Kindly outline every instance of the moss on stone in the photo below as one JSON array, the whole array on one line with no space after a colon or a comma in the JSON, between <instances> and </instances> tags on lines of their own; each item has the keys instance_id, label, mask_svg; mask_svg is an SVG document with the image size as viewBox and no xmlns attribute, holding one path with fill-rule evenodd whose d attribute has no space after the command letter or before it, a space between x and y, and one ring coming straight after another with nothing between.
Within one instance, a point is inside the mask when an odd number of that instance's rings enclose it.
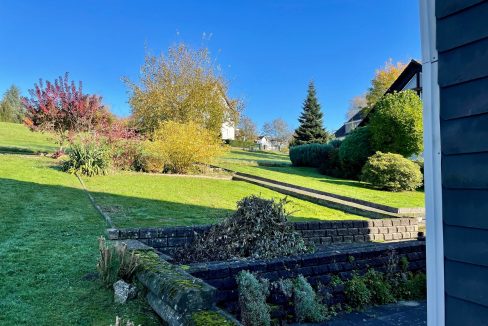
<instances>
[{"instance_id":1,"label":"moss on stone","mask_svg":"<svg viewBox=\"0 0 488 326\"><path fill-rule=\"evenodd\" d=\"M229 320L221 314L215 311L205 310L206 311L201 311L193 313L191 317L193 322L194 326L231 326L236 324Z\"/></svg>"}]
</instances>

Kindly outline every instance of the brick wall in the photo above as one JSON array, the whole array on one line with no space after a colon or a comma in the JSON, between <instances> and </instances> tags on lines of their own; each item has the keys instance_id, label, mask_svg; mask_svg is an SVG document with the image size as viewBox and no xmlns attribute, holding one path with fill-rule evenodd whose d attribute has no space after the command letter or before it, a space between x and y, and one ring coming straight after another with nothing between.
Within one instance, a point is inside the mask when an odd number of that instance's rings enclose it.
<instances>
[{"instance_id":1,"label":"brick wall","mask_svg":"<svg viewBox=\"0 0 488 326\"><path fill-rule=\"evenodd\" d=\"M416 218L396 218L394 219L360 220L354 221L332 221L310 222L296 222L292 224L297 231L300 232L307 242L319 245L327 245L341 243L359 243L375 241L378 242L384 242L416 239L418 231L418 222ZM173 249L191 243L195 233L201 233L209 229L208 225L201 226L178 227L160 228L142 228L108 229L108 236L110 240L127 239L136 239L165 253L171 253Z\"/></svg>"},{"instance_id":2,"label":"brick wall","mask_svg":"<svg viewBox=\"0 0 488 326\"><path fill-rule=\"evenodd\" d=\"M404 242L388 243L352 244L301 256L279 258L268 260L244 260L229 262L216 262L192 264L187 271L194 276L203 280L217 289L216 300L218 305L233 313L237 311L238 292L235 278L240 271L245 270L255 273L258 277L265 278L272 282L301 275L305 276L312 286L316 287L319 282L324 286L328 286L332 277L336 275L345 280L351 277L353 270L363 274L369 267L383 272L392 255L398 259L405 256L409 263L407 268L411 271L425 271L425 241L404 241ZM334 304L344 302L343 285L331 288ZM273 290L270 297L270 303L276 305L285 304L287 299Z\"/></svg>"}]
</instances>

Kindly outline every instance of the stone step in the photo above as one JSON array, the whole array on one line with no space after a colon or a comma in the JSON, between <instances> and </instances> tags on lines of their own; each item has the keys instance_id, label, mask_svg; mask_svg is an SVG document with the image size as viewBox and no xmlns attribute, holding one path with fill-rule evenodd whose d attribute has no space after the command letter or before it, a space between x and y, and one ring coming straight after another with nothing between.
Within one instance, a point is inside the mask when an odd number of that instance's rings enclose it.
<instances>
[{"instance_id":1,"label":"stone step","mask_svg":"<svg viewBox=\"0 0 488 326\"><path fill-rule=\"evenodd\" d=\"M397 218L404 217L404 215L391 212L381 209L338 198L332 196L310 191L303 188L291 187L282 183L268 180L264 181L263 178L250 177L249 175L244 176L242 173L236 173L233 178L234 180L243 181L267 188L281 193L287 195L301 199L331 208L341 210L345 212L370 218Z\"/></svg>"}]
</instances>

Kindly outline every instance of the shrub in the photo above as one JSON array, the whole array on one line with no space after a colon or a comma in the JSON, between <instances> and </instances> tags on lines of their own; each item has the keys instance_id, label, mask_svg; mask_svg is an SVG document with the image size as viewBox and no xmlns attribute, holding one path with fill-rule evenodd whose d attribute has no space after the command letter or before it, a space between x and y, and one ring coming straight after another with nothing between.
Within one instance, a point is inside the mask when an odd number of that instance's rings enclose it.
<instances>
[{"instance_id":1,"label":"shrub","mask_svg":"<svg viewBox=\"0 0 488 326\"><path fill-rule=\"evenodd\" d=\"M120 170L138 170L139 160L142 154L143 147L141 142L138 140L118 140L112 144L112 163L114 167Z\"/></svg>"},{"instance_id":2,"label":"shrub","mask_svg":"<svg viewBox=\"0 0 488 326\"><path fill-rule=\"evenodd\" d=\"M75 174L77 173L89 176L106 174L110 165L110 150L103 138L90 136L84 136L77 140L73 141L67 151L68 156L68 160L64 162L63 169L68 172Z\"/></svg>"},{"instance_id":3,"label":"shrub","mask_svg":"<svg viewBox=\"0 0 488 326\"><path fill-rule=\"evenodd\" d=\"M271 324L270 309L266 303L266 299L269 294L269 284L267 280L258 281L256 277L247 271L241 271L238 275L236 279L238 285L239 299L239 304L242 323L246 326L263 326Z\"/></svg>"},{"instance_id":4,"label":"shrub","mask_svg":"<svg viewBox=\"0 0 488 326\"><path fill-rule=\"evenodd\" d=\"M339 149L343 141L340 139L334 139L330 141L329 140L328 144L335 148Z\"/></svg>"},{"instance_id":5,"label":"shrub","mask_svg":"<svg viewBox=\"0 0 488 326\"><path fill-rule=\"evenodd\" d=\"M423 133L422 110L422 103L418 95L414 91L409 90L396 93L384 95L376 104L374 111L371 116L369 125L371 130L373 148L378 151L396 153L409 157L414 154L419 154L423 149Z\"/></svg>"},{"instance_id":6,"label":"shrub","mask_svg":"<svg viewBox=\"0 0 488 326\"><path fill-rule=\"evenodd\" d=\"M160 156L155 153L148 152L148 151L144 149L136 161L136 170L141 170L145 172L152 173L162 173L165 166L165 162L164 158ZM146 146L147 142L144 146L145 149Z\"/></svg>"},{"instance_id":7,"label":"shrub","mask_svg":"<svg viewBox=\"0 0 488 326\"><path fill-rule=\"evenodd\" d=\"M342 166L339 157L339 148L333 147L326 154L323 158L321 163L319 167L319 173L329 176L338 178L343 176Z\"/></svg>"},{"instance_id":8,"label":"shrub","mask_svg":"<svg viewBox=\"0 0 488 326\"><path fill-rule=\"evenodd\" d=\"M310 251L300 234L296 232L288 222L288 215L285 211L284 207L286 200L277 201L269 200L250 195L237 203L237 210L230 216L214 226L207 232L196 235L194 240L189 246L177 250L174 255L176 260L182 262L222 260L247 257L260 258L271 258L281 256L286 256Z\"/></svg>"},{"instance_id":9,"label":"shrub","mask_svg":"<svg viewBox=\"0 0 488 326\"><path fill-rule=\"evenodd\" d=\"M390 191L401 191L414 190L422 184L422 175L418 165L398 154L386 153L377 152L377 153L369 158L362 171L362 180L369 183L378 188Z\"/></svg>"},{"instance_id":10,"label":"shrub","mask_svg":"<svg viewBox=\"0 0 488 326\"><path fill-rule=\"evenodd\" d=\"M165 170L176 173L189 173L195 163L205 164L209 163L211 159L221 154L224 148L218 136L213 134L208 130L193 122L183 123L169 121L164 123L153 133L153 141L145 143L145 151L159 158L164 162Z\"/></svg>"},{"instance_id":11,"label":"shrub","mask_svg":"<svg viewBox=\"0 0 488 326\"><path fill-rule=\"evenodd\" d=\"M345 283L345 289L344 291L349 305L353 308L357 309L361 309L367 305L371 303L372 294L370 290L367 286L364 277L359 276L357 273L353 273L352 278Z\"/></svg>"},{"instance_id":12,"label":"shrub","mask_svg":"<svg viewBox=\"0 0 488 326\"><path fill-rule=\"evenodd\" d=\"M133 251L130 255L127 251L127 247L125 244L121 244L114 246L107 245L105 239L102 235L99 239L99 248L100 256L97 263L97 269L99 273L100 279L105 286L110 287L118 278L130 282L135 272L139 266L139 260Z\"/></svg>"},{"instance_id":13,"label":"shrub","mask_svg":"<svg viewBox=\"0 0 488 326\"><path fill-rule=\"evenodd\" d=\"M326 144L305 144L291 147L289 151L290 160L294 166L319 167L321 163L328 154L330 152L333 150L333 146Z\"/></svg>"},{"instance_id":14,"label":"shrub","mask_svg":"<svg viewBox=\"0 0 488 326\"><path fill-rule=\"evenodd\" d=\"M371 301L373 304L377 304L381 305L394 302L396 301L392 293L392 289L391 285L385 278L383 273L378 272L373 269L369 269L364 276L366 286L367 286L371 293Z\"/></svg>"},{"instance_id":15,"label":"shrub","mask_svg":"<svg viewBox=\"0 0 488 326\"><path fill-rule=\"evenodd\" d=\"M356 129L348 135L342 143L339 149L339 157L344 177L349 178L358 179L361 172L361 169L366 162L369 156L370 156L374 153L371 146L371 136L369 127L361 127Z\"/></svg>"},{"instance_id":16,"label":"shrub","mask_svg":"<svg viewBox=\"0 0 488 326\"><path fill-rule=\"evenodd\" d=\"M324 321L327 317L327 311L325 306L321 303L312 287L305 278L300 274L296 279L294 283L293 291L294 297L294 306L296 317L298 322L302 322L306 321L313 322L319 322Z\"/></svg>"}]
</instances>

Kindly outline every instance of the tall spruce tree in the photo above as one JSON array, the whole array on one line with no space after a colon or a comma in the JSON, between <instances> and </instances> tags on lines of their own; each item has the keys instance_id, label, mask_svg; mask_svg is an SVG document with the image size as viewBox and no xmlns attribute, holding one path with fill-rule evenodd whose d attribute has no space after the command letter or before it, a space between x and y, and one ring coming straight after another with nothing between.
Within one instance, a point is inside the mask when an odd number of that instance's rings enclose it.
<instances>
[{"instance_id":1,"label":"tall spruce tree","mask_svg":"<svg viewBox=\"0 0 488 326\"><path fill-rule=\"evenodd\" d=\"M295 131L294 138L291 144L292 146L313 143L324 143L328 141L329 135L323 126L323 114L317 99L315 87L313 82L309 82L308 95L304 103L302 112L299 118L300 126Z\"/></svg>"},{"instance_id":2,"label":"tall spruce tree","mask_svg":"<svg viewBox=\"0 0 488 326\"><path fill-rule=\"evenodd\" d=\"M0 121L4 122L8 122L21 123L23 120L25 113L22 106L21 101L20 92L19 88L14 85L12 85L5 93L0 103Z\"/></svg>"}]
</instances>

